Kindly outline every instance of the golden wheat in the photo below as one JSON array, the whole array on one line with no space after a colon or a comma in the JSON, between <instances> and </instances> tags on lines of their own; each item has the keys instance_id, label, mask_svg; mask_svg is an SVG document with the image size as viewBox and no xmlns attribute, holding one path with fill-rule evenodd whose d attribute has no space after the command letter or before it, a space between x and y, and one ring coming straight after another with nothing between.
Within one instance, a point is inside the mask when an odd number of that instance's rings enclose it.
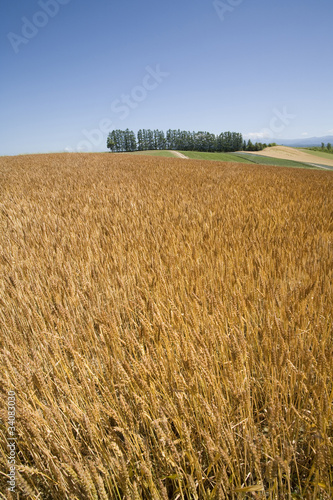
<instances>
[{"instance_id":1,"label":"golden wheat","mask_svg":"<svg viewBox=\"0 0 333 500\"><path fill-rule=\"evenodd\" d=\"M60 154L0 158L0 241L1 455L0 489L7 498L7 391L16 391L17 493L35 499L144 499L333 498L332 404L333 204L333 177L330 172L109 154Z\"/></svg>"}]
</instances>

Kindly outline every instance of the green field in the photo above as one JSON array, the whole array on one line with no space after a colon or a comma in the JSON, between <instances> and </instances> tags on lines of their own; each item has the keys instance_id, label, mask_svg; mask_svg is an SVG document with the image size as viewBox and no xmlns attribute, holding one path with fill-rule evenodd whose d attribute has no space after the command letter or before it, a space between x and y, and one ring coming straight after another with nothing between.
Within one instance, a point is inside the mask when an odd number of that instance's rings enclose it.
<instances>
[{"instance_id":1,"label":"green field","mask_svg":"<svg viewBox=\"0 0 333 500\"><path fill-rule=\"evenodd\" d=\"M309 149L301 148L296 148L300 151L311 154L311 155L327 159L332 160L333 158L333 154L320 151L317 151Z\"/></svg>"},{"instance_id":2,"label":"green field","mask_svg":"<svg viewBox=\"0 0 333 500\"><path fill-rule=\"evenodd\" d=\"M240 159L236 159L233 154L227 153L216 152L212 152L186 151L179 151L186 156L191 159L207 160L220 161L229 161L245 163L251 163L251 162L244 158Z\"/></svg>"},{"instance_id":3,"label":"green field","mask_svg":"<svg viewBox=\"0 0 333 500\"><path fill-rule=\"evenodd\" d=\"M304 168L313 169L317 168L308 164L289 160L280 159L252 154L240 153L233 155L239 158L245 158L252 162L251 163L276 166L296 168Z\"/></svg>"},{"instance_id":4,"label":"green field","mask_svg":"<svg viewBox=\"0 0 333 500\"><path fill-rule=\"evenodd\" d=\"M250 154L242 153L211 153L191 151L179 151L191 159L211 160L220 161L230 161L244 163L252 163L256 164L280 166L286 167L299 168L316 168L309 165L302 163L289 160L278 159L274 158Z\"/></svg>"}]
</instances>

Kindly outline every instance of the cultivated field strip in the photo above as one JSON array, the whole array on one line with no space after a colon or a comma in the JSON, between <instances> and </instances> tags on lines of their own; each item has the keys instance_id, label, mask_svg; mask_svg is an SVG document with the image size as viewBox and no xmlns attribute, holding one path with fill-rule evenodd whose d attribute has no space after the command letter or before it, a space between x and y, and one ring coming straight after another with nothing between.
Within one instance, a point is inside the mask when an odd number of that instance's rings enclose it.
<instances>
[{"instance_id":1,"label":"cultivated field strip","mask_svg":"<svg viewBox=\"0 0 333 500\"><path fill-rule=\"evenodd\" d=\"M329 172L264 166L110 154L60 154L0 158L0 312L1 400L0 490L6 499L7 477L7 392L14 389L17 399L16 420L17 444L16 481L20 498L45 499L186 499L291 498L328 499L333 497L332 407L333 201L333 175Z\"/></svg>"}]
</instances>

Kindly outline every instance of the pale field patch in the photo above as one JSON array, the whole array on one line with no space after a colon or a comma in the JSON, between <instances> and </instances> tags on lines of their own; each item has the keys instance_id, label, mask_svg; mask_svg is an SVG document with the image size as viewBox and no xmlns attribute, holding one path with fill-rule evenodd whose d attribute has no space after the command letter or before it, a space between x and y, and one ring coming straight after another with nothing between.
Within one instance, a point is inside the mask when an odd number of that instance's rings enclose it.
<instances>
[{"instance_id":1,"label":"pale field patch","mask_svg":"<svg viewBox=\"0 0 333 500\"><path fill-rule=\"evenodd\" d=\"M269 147L262 151L254 152L248 152L246 153L275 158L295 161L314 164L317 163L320 165L325 165L333 167L333 159L329 159L318 156L316 158L315 154L310 154L299 150L294 148L283 146L276 146L272 147Z\"/></svg>"}]
</instances>

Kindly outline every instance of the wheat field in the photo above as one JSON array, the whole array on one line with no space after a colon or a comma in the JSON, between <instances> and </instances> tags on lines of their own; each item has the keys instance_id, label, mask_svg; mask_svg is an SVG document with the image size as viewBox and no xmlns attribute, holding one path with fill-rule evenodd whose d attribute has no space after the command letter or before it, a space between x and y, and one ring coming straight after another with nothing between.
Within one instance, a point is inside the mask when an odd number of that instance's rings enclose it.
<instances>
[{"instance_id":1,"label":"wheat field","mask_svg":"<svg viewBox=\"0 0 333 500\"><path fill-rule=\"evenodd\" d=\"M0 498L168 500L200 499L333 499L332 399L333 348L332 335L333 273L333 176L330 172L251 165L110 154L53 154L0 158L0 321L1 391ZM7 395L10 390L16 393L16 494L8 492Z\"/></svg>"}]
</instances>

